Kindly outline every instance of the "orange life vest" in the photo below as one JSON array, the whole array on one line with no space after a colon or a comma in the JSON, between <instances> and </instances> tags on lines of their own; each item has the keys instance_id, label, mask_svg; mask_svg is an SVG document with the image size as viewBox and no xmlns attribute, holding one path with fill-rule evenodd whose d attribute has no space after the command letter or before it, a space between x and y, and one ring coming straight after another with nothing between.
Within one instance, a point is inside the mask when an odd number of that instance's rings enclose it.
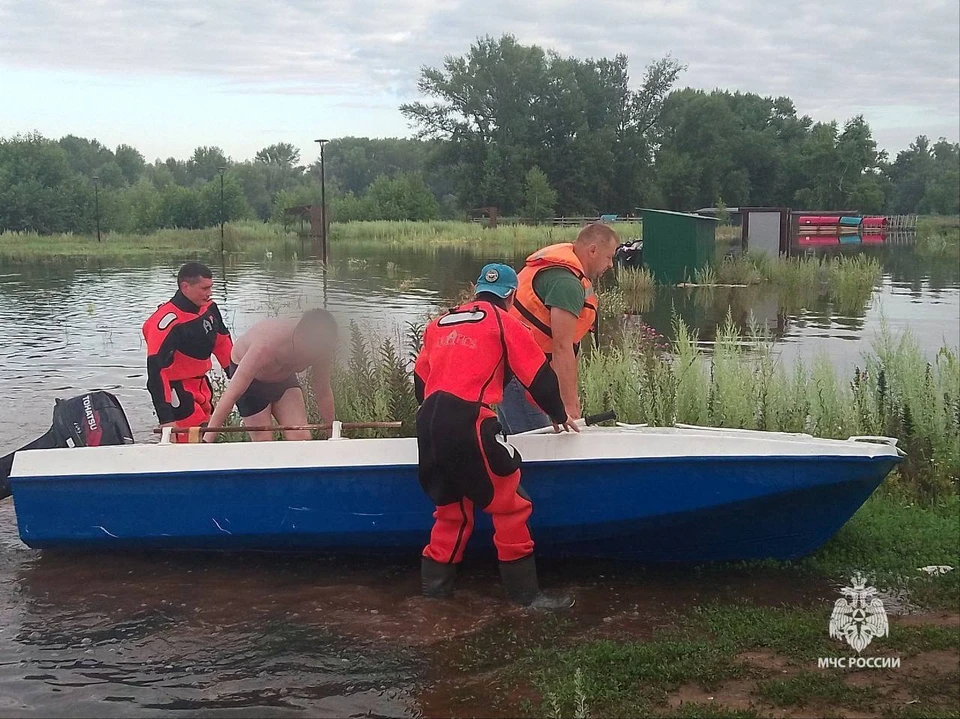
<instances>
[{"instance_id":1,"label":"orange life vest","mask_svg":"<svg viewBox=\"0 0 960 719\"><path fill-rule=\"evenodd\" d=\"M536 292L533 283L535 277L540 271L554 267L563 267L572 272L580 282L584 290L585 302L577 319L574 338L575 344L579 344L582 338L597 325L598 302L592 283L586 275L582 264L574 252L572 243L561 243L543 248L527 258L524 268L518 274L518 287L514 304L510 312L531 330L538 345L548 355L552 354L552 332L550 322L550 310Z\"/></svg>"}]
</instances>

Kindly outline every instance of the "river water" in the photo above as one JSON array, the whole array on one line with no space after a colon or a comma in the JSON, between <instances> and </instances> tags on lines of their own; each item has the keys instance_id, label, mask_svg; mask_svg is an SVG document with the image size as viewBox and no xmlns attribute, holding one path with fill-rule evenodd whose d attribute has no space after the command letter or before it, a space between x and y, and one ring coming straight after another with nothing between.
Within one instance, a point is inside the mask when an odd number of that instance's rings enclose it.
<instances>
[{"instance_id":1,"label":"river water","mask_svg":"<svg viewBox=\"0 0 960 719\"><path fill-rule=\"evenodd\" d=\"M466 574L456 603L429 603L418 598L417 558L406 564L344 564L314 557L106 557L42 555L19 542L12 502L0 501L0 716L440 716L491 711L481 703L465 704L456 663L461 639L487 632L527 632L534 621L504 607L494 568L480 565ZM47 431L54 400L99 387L118 394L139 441L149 440L155 420L146 390L141 323L174 290L174 266L104 266L0 267L0 455ZM851 370L884 323L893 331L909 329L931 355L943 344L960 345L960 268L922 262L910 247L871 247L885 265L883 280L865 306L841 313L825 298L798 310L774 294L753 289L716 292L707 304L677 290L662 291L642 319L668 337L674 310L698 330L706 347L729 309L741 326L753 319L768 329L784 362L827 352L838 367ZM377 335L395 335L468 287L484 262L504 257L448 250L425 252L340 252L328 277L316 263L255 262L216 268L215 297L236 336L261 317L325 305L346 322L355 320ZM772 602L803 597L828 607L836 592L798 582L793 586L742 577L705 589L680 576L649 578L638 569L547 566L544 581L579 590L573 622L583 631L616 623L664 622L677 601L698 601L702 592Z\"/></svg>"}]
</instances>

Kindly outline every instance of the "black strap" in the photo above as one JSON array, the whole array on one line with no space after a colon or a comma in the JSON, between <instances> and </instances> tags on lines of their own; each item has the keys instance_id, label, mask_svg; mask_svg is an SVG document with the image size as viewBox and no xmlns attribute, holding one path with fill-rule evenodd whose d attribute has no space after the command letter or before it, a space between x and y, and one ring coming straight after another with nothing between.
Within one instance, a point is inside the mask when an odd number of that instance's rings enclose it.
<instances>
[{"instance_id":1,"label":"black strap","mask_svg":"<svg viewBox=\"0 0 960 719\"><path fill-rule=\"evenodd\" d=\"M492 306L494 316L498 324L500 338L502 351L501 357L495 366L490 376L485 382L482 387L477 402L480 406L484 404L482 400L488 386L492 382L501 363L504 365L505 372L509 365L507 361L507 345L505 339L505 331L500 316L500 312L499 308Z\"/></svg>"},{"instance_id":2,"label":"black strap","mask_svg":"<svg viewBox=\"0 0 960 719\"><path fill-rule=\"evenodd\" d=\"M552 338L552 332L551 328L540 320L535 316L517 300L514 301L514 306L519 313L523 317L545 335Z\"/></svg>"}]
</instances>

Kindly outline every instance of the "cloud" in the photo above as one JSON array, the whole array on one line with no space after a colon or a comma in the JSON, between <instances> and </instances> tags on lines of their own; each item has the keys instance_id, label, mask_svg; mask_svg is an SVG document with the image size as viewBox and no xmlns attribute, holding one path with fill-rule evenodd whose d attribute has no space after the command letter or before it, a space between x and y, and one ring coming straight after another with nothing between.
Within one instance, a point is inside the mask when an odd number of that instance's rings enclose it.
<instances>
[{"instance_id":1,"label":"cloud","mask_svg":"<svg viewBox=\"0 0 960 719\"><path fill-rule=\"evenodd\" d=\"M800 111L821 119L845 119L863 111L877 128L905 129L884 107L907 107L934 127L960 124L960 4L956 0L796 1L745 0L737 5L710 0L490 0L486 2L397 0L388 3L366 0L148 0L5 0L0 6L0 66L37 70L68 70L113 78L162 77L196 78L217 82L224 93L354 96L358 107L387 94L402 100L416 96L416 79L422 65L439 65L445 56L463 54L478 35L511 32L523 42L540 44L564 54L598 57L622 52L630 56L632 74L638 82L646 64L669 52L690 67L680 83L706 89L726 88L792 97Z\"/></svg>"}]
</instances>

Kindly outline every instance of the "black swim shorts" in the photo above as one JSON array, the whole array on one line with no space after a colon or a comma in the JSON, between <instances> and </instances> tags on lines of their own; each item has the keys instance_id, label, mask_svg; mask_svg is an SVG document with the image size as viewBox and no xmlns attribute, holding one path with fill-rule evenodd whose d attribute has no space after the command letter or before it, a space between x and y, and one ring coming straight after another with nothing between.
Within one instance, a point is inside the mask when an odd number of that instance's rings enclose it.
<instances>
[{"instance_id":1,"label":"black swim shorts","mask_svg":"<svg viewBox=\"0 0 960 719\"><path fill-rule=\"evenodd\" d=\"M257 380L253 380L248 388L237 401L236 406L241 417L246 418L262 411L281 398L286 391L292 388L300 388L300 383L295 373L284 379L276 382L265 382ZM227 372L228 377L232 377L237 368L236 364L231 362Z\"/></svg>"}]
</instances>

